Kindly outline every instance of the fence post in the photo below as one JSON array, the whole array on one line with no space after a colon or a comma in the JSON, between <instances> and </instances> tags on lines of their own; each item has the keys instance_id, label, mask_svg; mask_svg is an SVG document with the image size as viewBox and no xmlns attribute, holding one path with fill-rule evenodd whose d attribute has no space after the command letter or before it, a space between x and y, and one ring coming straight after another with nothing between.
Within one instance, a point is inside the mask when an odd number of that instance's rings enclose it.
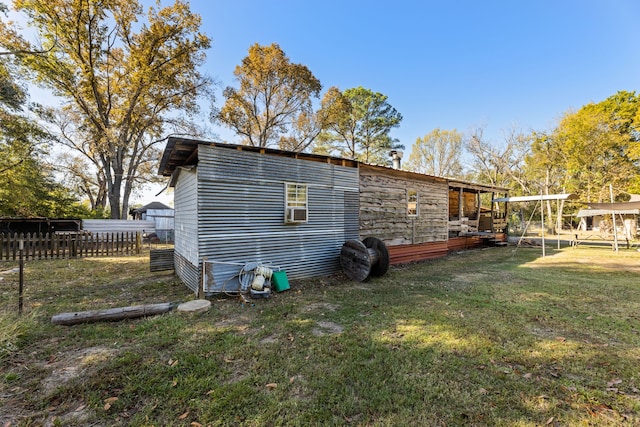
<instances>
[{"instance_id":1,"label":"fence post","mask_svg":"<svg viewBox=\"0 0 640 427\"><path fill-rule=\"evenodd\" d=\"M136 253L138 256L141 252L141 248L142 242L141 233L142 232L138 231L136 233L136 246L135 251L136 249Z\"/></svg>"},{"instance_id":2,"label":"fence post","mask_svg":"<svg viewBox=\"0 0 640 427\"><path fill-rule=\"evenodd\" d=\"M23 309L23 300L24 278L24 241L21 237L19 240L19 296L18 309L19 315L22 315Z\"/></svg>"},{"instance_id":3,"label":"fence post","mask_svg":"<svg viewBox=\"0 0 640 427\"><path fill-rule=\"evenodd\" d=\"M42 232L39 232L37 236L36 244L38 247L38 259L42 259L42 252L44 244L43 241L43 236ZM46 254L46 248L45 250L45 256ZM34 259L36 259L35 256L34 255Z\"/></svg>"},{"instance_id":4,"label":"fence post","mask_svg":"<svg viewBox=\"0 0 640 427\"><path fill-rule=\"evenodd\" d=\"M202 279L199 284L198 289L197 296L200 300L201 299L205 298L204 290L206 278L206 269L207 257L203 257L202 262Z\"/></svg>"}]
</instances>

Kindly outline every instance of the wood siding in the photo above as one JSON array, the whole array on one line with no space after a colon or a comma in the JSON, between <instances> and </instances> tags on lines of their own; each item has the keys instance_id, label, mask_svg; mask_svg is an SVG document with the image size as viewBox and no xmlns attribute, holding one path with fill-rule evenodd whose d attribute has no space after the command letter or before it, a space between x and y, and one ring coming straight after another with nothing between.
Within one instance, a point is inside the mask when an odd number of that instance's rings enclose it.
<instances>
[{"instance_id":1,"label":"wood siding","mask_svg":"<svg viewBox=\"0 0 640 427\"><path fill-rule=\"evenodd\" d=\"M444 249L446 255L446 242L448 238L448 205L449 197L447 181L438 178L406 173L385 168L360 165L360 238L372 236L381 239L389 248L397 245L420 244L434 242L445 242ZM407 214L407 190L416 190L418 194L418 217L412 217Z\"/></svg>"}]
</instances>

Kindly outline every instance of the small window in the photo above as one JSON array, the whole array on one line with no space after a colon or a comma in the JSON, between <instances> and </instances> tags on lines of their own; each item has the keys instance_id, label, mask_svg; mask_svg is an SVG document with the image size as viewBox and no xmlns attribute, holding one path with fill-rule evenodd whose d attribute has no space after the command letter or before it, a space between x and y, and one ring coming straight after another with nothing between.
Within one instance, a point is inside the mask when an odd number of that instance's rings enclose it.
<instances>
[{"instance_id":1,"label":"small window","mask_svg":"<svg viewBox=\"0 0 640 427\"><path fill-rule=\"evenodd\" d=\"M307 195L307 184L285 183L285 223L302 223L307 222L308 218L307 211L308 200Z\"/></svg>"},{"instance_id":2,"label":"small window","mask_svg":"<svg viewBox=\"0 0 640 427\"><path fill-rule=\"evenodd\" d=\"M416 190L407 190L407 215L411 217L417 217L419 213L418 209L419 203L419 198L418 194Z\"/></svg>"}]
</instances>

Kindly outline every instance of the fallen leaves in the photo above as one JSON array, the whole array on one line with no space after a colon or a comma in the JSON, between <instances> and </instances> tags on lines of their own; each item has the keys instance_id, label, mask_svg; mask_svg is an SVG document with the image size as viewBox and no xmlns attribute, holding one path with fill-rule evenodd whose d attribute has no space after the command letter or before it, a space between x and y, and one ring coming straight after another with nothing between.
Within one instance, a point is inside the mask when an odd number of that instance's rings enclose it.
<instances>
[{"instance_id":1,"label":"fallen leaves","mask_svg":"<svg viewBox=\"0 0 640 427\"><path fill-rule=\"evenodd\" d=\"M112 404L118 401L118 397L110 397L105 399L104 399L103 403L104 403L103 409L106 411L107 411L111 408Z\"/></svg>"},{"instance_id":2,"label":"fallen leaves","mask_svg":"<svg viewBox=\"0 0 640 427\"><path fill-rule=\"evenodd\" d=\"M609 388L622 383L622 380L620 379L612 379L607 383L607 387L609 387Z\"/></svg>"},{"instance_id":3,"label":"fallen leaves","mask_svg":"<svg viewBox=\"0 0 640 427\"><path fill-rule=\"evenodd\" d=\"M277 383L267 383L265 387L270 390L273 390L277 388Z\"/></svg>"},{"instance_id":4,"label":"fallen leaves","mask_svg":"<svg viewBox=\"0 0 640 427\"><path fill-rule=\"evenodd\" d=\"M551 417L546 421L545 425L551 425L555 426L559 425L558 421L554 418L556 417Z\"/></svg>"},{"instance_id":5,"label":"fallen leaves","mask_svg":"<svg viewBox=\"0 0 640 427\"><path fill-rule=\"evenodd\" d=\"M623 381L620 379L611 379L607 384L606 392L607 391L618 393L619 389L620 388L614 387L615 386L622 383Z\"/></svg>"}]
</instances>

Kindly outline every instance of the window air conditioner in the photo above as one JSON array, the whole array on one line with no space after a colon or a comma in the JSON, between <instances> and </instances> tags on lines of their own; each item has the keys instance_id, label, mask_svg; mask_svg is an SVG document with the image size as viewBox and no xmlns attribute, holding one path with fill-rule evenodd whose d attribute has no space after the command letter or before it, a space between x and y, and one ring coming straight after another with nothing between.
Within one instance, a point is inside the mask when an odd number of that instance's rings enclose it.
<instances>
[{"instance_id":1,"label":"window air conditioner","mask_svg":"<svg viewBox=\"0 0 640 427\"><path fill-rule=\"evenodd\" d=\"M307 209L303 207L289 207L286 211L286 223L294 223L307 222Z\"/></svg>"}]
</instances>

